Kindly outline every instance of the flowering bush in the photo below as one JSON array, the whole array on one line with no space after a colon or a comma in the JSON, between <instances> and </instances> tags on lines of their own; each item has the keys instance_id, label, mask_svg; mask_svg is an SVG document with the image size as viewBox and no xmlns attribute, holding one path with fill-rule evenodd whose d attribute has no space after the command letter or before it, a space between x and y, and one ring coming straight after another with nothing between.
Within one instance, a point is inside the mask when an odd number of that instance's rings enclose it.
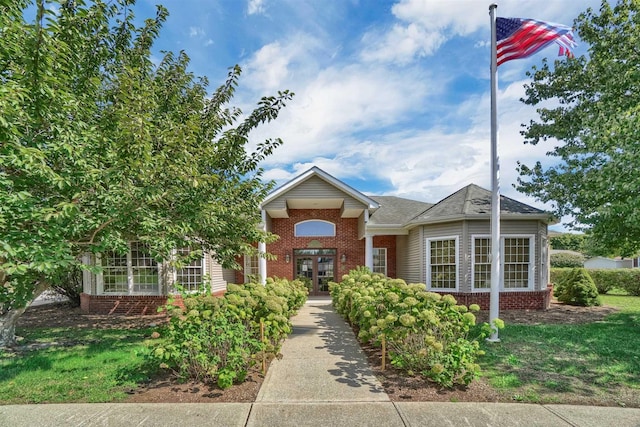
<instances>
[{"instance_id":1,"label":"flowering bush","mask_svg":"<svg viewBox=\"0 0 640 427\"><path fill-rule=\"evenodd\" d=\"M458 305L454 297L426 291L425 284L408 284L400 279L390 279L362 268L352 271L343 277L342 283L331 283L330 288L333 304L337 311L360 330L358 336L362 341L379 345L384 337L389 349L389 357L393 365L412 374L418 373L441 385L449 387L455 384L469 384L477 375L480 369L474 360L482 353L479 347L479 340L489 335L492 330L488 324L483 324L475 338L469 340L469 334L477 322L474 313L480 309L477 305L470 306ZM503 322L497 321L496 325L501 326Z\"/></svg>"},{"instance_id":2,"label":"flowering bush","mask_svg":"<svg viewBox=\"0 0 640 427\"><path fill-rule=\"evenodd\" d=\"M269 279L266 285L251 283L243 285L228 285L228 292L222 297L213 297L208 290L200 294L183 294L184 310L171 303L164 308L172 314L169 324L160 334L161 339L153 347L149 357L162 368L171 369L181 378L217 383L220 388L229 388L232 384L244 381L248 371L261 357L274 356L279 350L281 342L292 330L290 319L305 302L308 292L303 283L298 281L276 280ZM261 335L261 323L264 329Z\"/></svg>"}]
</instances>

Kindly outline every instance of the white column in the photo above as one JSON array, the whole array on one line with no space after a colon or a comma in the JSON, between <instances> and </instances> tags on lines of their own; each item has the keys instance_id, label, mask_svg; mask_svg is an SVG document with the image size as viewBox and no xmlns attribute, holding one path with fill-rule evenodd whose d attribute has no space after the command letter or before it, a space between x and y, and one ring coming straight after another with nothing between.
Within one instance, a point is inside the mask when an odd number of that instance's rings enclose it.
<instances>
[{"instance_id":1,"label":"white column","mask_svg":"<svg viewBox=\"0 0 640 427\"><path fill-rule=\"evenodd\" d=\"M266 284L267 272L267 261L264 256L266 253L266 242L258 242L259 261L259 269L260 283L264 285ZM266 210L261 210L262 221L261 226L262 230L266 232Z\"/></svg>"},{"instance_id":2,"label":"white column","mask_svg":"<svg viewBox=\"0 0 640 427\"><path fill-rule=\"evenodd\" d=\"M365 266L369 268L372 272L373 270L373 236L366 233L365 238Z\"/></svg>"},{"instance_id":3,"label":"white column","mask_svg":"<svg viewBox=\"0 0 640 427\"><path fill-rule=\"evenodd\" d=\"M373 236L367 233L367 228L369 217L369 210L365 208L364 213L364 219L365 241L365 266L373 272Z\"/></svg>"}]
</instances>

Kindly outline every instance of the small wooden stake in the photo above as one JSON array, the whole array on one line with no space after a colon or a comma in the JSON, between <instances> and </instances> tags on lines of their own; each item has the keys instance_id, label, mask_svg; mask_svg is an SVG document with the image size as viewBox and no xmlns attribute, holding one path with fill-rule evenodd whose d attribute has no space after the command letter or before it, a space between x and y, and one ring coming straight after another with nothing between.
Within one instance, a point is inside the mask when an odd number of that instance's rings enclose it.
<instances>
[{"instance_id":1,"label":"small wooden stake","mask_svg":"<svg viewBox=\"0 0 640 427\"><path fill-rule=\"evenodd\" d=\"M266 351L267 350L263 349L262 354L262 372L264 376L266 373ZM261 341L264 345L265 341L264 328L264 321L262 318L260 321L260 329Z\"/></svg>"},{"instance_id":2,"label":"small wooden stake","mask_svg":"<svg viewBox=\"0 0 640 427\"><path fill-rule=\"evenodd\" d=\"M386 368L386 341L384 333L381 337L382 357L381 368L383 372Z\"/></svg>"}]
</instances>

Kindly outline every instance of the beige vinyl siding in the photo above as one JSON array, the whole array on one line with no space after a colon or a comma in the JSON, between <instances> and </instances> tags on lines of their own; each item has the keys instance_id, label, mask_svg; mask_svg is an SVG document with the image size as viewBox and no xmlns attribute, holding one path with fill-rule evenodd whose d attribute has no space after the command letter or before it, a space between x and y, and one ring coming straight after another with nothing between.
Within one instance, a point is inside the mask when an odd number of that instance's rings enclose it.
<instances>
[{"instance_id":1,"label":"beige vinyl siding","mask_svg":"<svg viewBox=\"0 0 640 427\"><path fill-rule=\"evenodd\" d=\"M424 255L422 231L422 227L417 227L410 230L408 236L399 236L405 241L402 258L398 252L397 266L397 273L398 277L404 280L408 283L424 283Z\"/></svg>"},{"instance_id":2,"label":"beige vinyl siding","mask_svg":"<svg viewBox=\"0 0 640 427\"><path fill-rule=\"evenodd\" d=\"M344 199L343 209L363 209L368 207L337 188L318 177L314 176L283 194L262 207L266 210L286 209L286 199Z\"/></svg>"},{"instance_id":3,"label":"beige vinyl siding","mask_svg":"<svg viewBox=\"0 0 640 427\"><path fill-rule=\"evenodd\" d=\"M225 291L227 286L227 282L223 276L223 271L222 267L216 260L209 256L207 260L208 267L207 269L211 279L212 292L215 293Z\"/></svg>"},{"instance_id":4,"label":"beige vinyl siding","mask_svg":"<svg viewBox=\"0 0 640 427\"><path fill-rule=\"evenodd\" d=\"M406 280L409 268L408 255L408 236L400 235L402 236L396 236L396 277Z\"/></svg>"},{"instance_id":5,"label":"beige vinyl siding","mask_svg":"<svg viewBox=\"0 0 640 427\"><path fill-rule=\"evenodd\" d=\"M236 281L236 270L227 268L223 268L222 270L222 274L223 278L227 285L230 283L235 283Z\"/></svg>"}]
</instances>

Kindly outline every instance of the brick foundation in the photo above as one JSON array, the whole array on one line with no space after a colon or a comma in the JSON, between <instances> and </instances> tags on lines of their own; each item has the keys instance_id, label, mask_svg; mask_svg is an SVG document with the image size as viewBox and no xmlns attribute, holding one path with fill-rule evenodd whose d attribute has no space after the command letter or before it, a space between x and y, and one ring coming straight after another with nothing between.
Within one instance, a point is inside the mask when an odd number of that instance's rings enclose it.
<instances>
[{"instance_id":1,"label":"brick foundation","mask_svg":"<svg viewBox=\"0 0 640 427\"><path fill-rule=\"evenodd\" d=\"M499 310L544 310L549 309L552 296L552 288L550 287L543 291L504 292L500 292L499 303ZM456 299L457 303L468 306L472 304L478 304L482 310L490 310L490 292L483 292L481 293L449 293Z\"/></svg>"},{"instance_id":2,"label":"brick foundation","mask_svg":"<svg viewBox=\"0 0 640 427\"><path fill-rule=\"evenodd\" d=\"M83 292L80 296L81 302L81 309L84 313L91 314L124 315L154 315L158 314L158 308L166 305L169 296L165 295L90 295ZM172 295L175 305L184 308L181 295ZM214 296L221 296L225 291L214 293Z\"/></svg>"}]
</instances>

